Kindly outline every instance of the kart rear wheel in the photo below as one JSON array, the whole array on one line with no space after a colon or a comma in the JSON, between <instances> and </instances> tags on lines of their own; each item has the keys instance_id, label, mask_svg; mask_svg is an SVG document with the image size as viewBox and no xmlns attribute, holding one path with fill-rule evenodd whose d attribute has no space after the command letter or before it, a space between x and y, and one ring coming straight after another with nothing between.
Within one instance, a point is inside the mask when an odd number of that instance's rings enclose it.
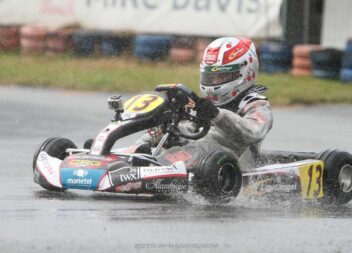
<instances>
[{"instance_id":1,"label":"kart rear wheel","mask_svg":"<svg viewBox=\"0 0 352 253\"><path fill-rule=\"evenodd\" d=\"M325 204L333 204L342 205L348 203L352 198L352 155L347 152L340 151L336 150L327 150L318 155L318 159L324 161L325 165L323 177L323 181L324 197L321 201Z\"/></svg>"},{"instance_id":2,"label":"kart rear wheel","mask_svg":"<svg viewBox=\"0 0 352 253\"><path fill-rule=\"evenodd\" d=\"M239 168L237 160L231 153L222 151L208 153L200 162L200 166L194 171L193 186L194 191L201 195L211 203L216 205L226 203L232 198L236 197L239 193L242 185L242 174Z\"/></svg>"},{"instance_id":3,"label":"kart rear wheel","mask_svg":"<svg viewBox=\"0 0 352 253\"><path fill-rule=\"evenodd\" d=\"M51 191L64 191L65 189L60 188L53 186L47 182L47 180L35 169L36 167L36 163L38 156L40 152L45 151L49 155L58 159L63 160L67 157L66 149L71 148L77 148L77 146L71 141L69 139L56 137L52 137L44 141L36 150L34 154L33 161L33 165L34 181L41 185L44 188Z\"/></svg>"}]
</instances>

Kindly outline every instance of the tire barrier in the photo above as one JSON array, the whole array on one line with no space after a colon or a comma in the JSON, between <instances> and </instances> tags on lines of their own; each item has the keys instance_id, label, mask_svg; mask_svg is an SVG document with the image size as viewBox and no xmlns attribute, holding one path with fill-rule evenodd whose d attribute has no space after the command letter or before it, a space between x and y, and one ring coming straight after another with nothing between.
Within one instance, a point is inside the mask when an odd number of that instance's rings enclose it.
<instances>
[{"instance_id":1,"label":"tire barrier","mask_svg":"<svg viewBox=\"0 0 352 253\"><path fill-rule=\"evenodd\" d=\"M312 71L311 69L307 69L303 68L294 67L291 71L290 73L293 75L298 76L310 76L312 75Z\"/></svg>"},{"instance_id":2,"label":"tire barrier","mask_svg":"<svg viewBox=\"0 0 352 253\"><path fill-rule=\"evenodd\" d=\"M91 31L76 31L73 35L74 50L73 51L75 56L82 57L92 56L95 52L96 48L96 46L99 42L100 37L93 32Z\"/></svg>"},{"instance_id":3,"label":"tire barrier","mask_svg":"<svg viewBox=\"0 0 352 253\"><path fill-rule=\"evenodd\" d=\"M65 53L72 51L73 47L73 36L74 30L70 29L64 29L60 30L53 30L49 31L46 44L47 45L46 52L47 55L55 55Z\"/></svg>"},{"instance_id":4,"label":"tire barrier","mask_svg":"<svg viewBox=\"0 0 352 253\"><path fill-rule=\"evenodd\" d=\"M352 82L352 69L348 68L342 68L340 72L340 80L343 82Z\"/></svg>"},{"instance_id":5,"label":"tire barrier","mask_svg":"<svg viewBox=\"0 0 352 253\"><path fill-rule=\"evenodd\" d=\"M119 35L111 33L102 33L100 36L100 48L102 56L118 56L130 49L130 45L132 45L133 41L133 35L126 34L124 35Z\"/></svg>"},{"instance_id":6,"label":"tire barrier","mask_svg":"<svg viewBox=\"0 0 352 253\"><path fill-rule=\"evenodd\" d=\"M352 53L350 53L346 51L345 52L343 57L342 68L345 68L352 69Z\"/></svg>"},{"instance_id":7,"label":"tire barrier","mask_svg":"<svg viewBox=\"0 0 352 253\"><path fill-rule=\"evenodd\" d=\"M293 48L293 54L292 67L291 74L297 76L307 76L312 75L312 62L310 56L310 55L313 50L319 50L322 48L318 45L311 45L301 44L299 45L295 45Z\"/></svg>"},{"instance_id":8,"label":"tire barrier","mask_svg":"<svg viewBox=\"0 0 352 253\"><path fill-rule=\"evenodd\" d=\"M297 68L306 69L310 70L311 68L311 62L310 58L300 57L293 57L292 64L292 66Z\"/></svg>"},{"instance_id":9,"label":"tire barrier","mask_svg":"<svg viewBox=\"0 0 352 253\"><path fill-rule=\"evenodd\" d=\"M19 27L17 26L0 26L0 50L3 51L9 51L18 49L20 44L19 33Z\"/></svg>"},{"instance_id":10,"label":"tire barrier","mask_svg":"<svg viewBox=\"0 0 352 253\"><path fill-rule=\"evenodd\" d=\"M198 63L202 62L205 50L207 47L211 42L211 40L210 39L202 38L200 39L198 39L195 46L196 50L196 59Z\"/></svg>"},{"instance_id":11,"label":"tire barrier","mask_svg":"<svg viewBox=\"0 0 352 253\"><path fill-rule=\"evenodd\" d=\"M347 41L347 45L345 51L345 52L349 54L352 54L352 39L350 39Z\"/></svg>"},{"instance_id":12,"label":"tire barrier","mask_svg":"<svg viewBox=\"0 0 352 253\"><path fill-rule=\"evenodd\" d=\"M192 49L184 48L172 48L171 47L169 56L171 62L180 64L189 63L193 61L194 59L194 52Z\"/></svg>"},{"instance_id":13,"label":"tire barrier","mask_svg":"<svg viewBox=\"0 0 352 253\"><path fill-rule=\"evenodd\" d=\"M38 26L22 26L20 29L20 39L21 53L25 55L30 54L28 55L35 54L41 54L45 52L46 48L46 42L48 34L48 30L46 28Z\"/></svg>"},{"instance_id":14,"label":"tire barrier","mask_svg":"<svg viewBox=\"0 0 352 253\"><path fill-rule=\"evenodd\" d=\"M194 51L195 46L195 42L194 38L190 37L177 37L172 40L169 58L172 63L184 64L187 63L194 61L195 55L195 49Z\"/></svg>"},{"instance_id":15,"label":"tire barrier","mask_svg":"<svg viewBox=\"0 0 352 253\"><path fill-rule=\"evenodd\" d=\"M292 47L286 44L274 42L265 42L260 47L260 62L262 72L273 73L286 72L291 69L292 55Z\"/></svg>"},{"instance_id":16,"label":"tire barrier","mask_svg":"<svg viewBox=\"0 0 352 253\"><path fill-rule=\"evenodd\" d=\"M153 61L162 59L167 57L169 54L171 40L171 36L163 35L137 35L134 42L134 54L139 60L146 61Z\"/></svg>"},{"instance_id":17,"label":"tire barrier","mask_svg":"<svg viewBox=\"0 0 352 253\"><path fill-rule=\"evenodd\" d=\"M344 53L342 65L342 68L340 72L340 80L343 82L352 82L352 41L350 38L347 43L346 49Z\"/></svg>"},{"instance_id":18,"label":"tire barrier","mask_svg":"<svg viewBox=\"0 0 352 253\"><path fill-rule=\"evenodd\" d=\"M315 50L311 52L312 67L313 71L313 76L317 78L328 79L338 79L339 77L339 73L341 68L343 55L342 51L334 49L325 49L323 50Z\"/></svg>"}]
</instances>

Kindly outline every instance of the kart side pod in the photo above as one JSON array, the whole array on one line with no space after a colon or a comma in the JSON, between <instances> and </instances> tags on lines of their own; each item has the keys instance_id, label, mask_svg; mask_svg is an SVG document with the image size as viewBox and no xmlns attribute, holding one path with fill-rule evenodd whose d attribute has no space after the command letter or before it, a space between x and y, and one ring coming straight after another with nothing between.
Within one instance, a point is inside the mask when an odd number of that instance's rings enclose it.
<instances>
[{"instance_id":1,"label":"kart side pod","mask_svg":"<svg viewBox=\"0 0 352 253\"><path fill-rule=\"evenodd\" d=\"M64 190L69 189L74 189L128 193L170 193L176 191L185 191L188 187L188 176L184 162L178 162L172 165L166 166L133 167L126 162L120 160L118 156L88 156L80 154L67 157L64 161L51 156L44 151L39 153L35 169L35 181L40 184L45 188L58 189Z\"/></svg>"}]
</instances>

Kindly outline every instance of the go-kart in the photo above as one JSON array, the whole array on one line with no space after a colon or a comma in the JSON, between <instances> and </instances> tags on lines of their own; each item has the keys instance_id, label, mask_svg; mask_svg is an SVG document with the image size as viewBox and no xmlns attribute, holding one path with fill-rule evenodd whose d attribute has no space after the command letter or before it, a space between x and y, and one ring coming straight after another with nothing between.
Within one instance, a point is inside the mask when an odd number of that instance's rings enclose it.
<instances>
[{"instance_id":1,"label":"go-kart","mask_svg":"<svg viewBox=\"0 0 352 253\"><path fill-rule=\"evenodd\" d=\"M46 140L35 151L33 162L34 181L49 191L64 191L68 189L77 189L116 193L168 195L177 192L192 191L204 197L212 203L223 203L237 196L241 190L245 196L251 197L290 198L294 196L307 200L318 200L323 203L344 204L352 200L352 155L338 150L329 150L319 153L263 151L254 153L252 167L242 168L235 154L217 144L205 142L197 146L183 145L181 139L196 143L202 142L201 138L205 136L212 124L198 118L194 110L187 106L190 100L196 102L199 98L194 92L183 84L174 85L158 85L153 92L136 95L123 104L120 96L113 96L108 99L109 108L115 111L113 119L95 138L87 141L80 150L73 142L65 138L54 137ZM124 149L113 149L115 143L124 137L148 129L155 129L163 134L157 146L153 148L145 144L133 145ZM195 132L186 131L180 126L185 120L197 126Z\"/></svg>"}]
</instances>

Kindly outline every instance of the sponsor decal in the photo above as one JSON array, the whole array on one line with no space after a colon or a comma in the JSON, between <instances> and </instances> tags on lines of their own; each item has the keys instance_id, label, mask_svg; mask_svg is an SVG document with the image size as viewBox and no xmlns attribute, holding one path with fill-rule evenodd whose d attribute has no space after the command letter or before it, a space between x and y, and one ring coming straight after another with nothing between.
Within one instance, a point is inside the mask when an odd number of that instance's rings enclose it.
<instances>
[{"instance_id":1,"label":"sponsor decal","mask_svg":"<svg viewBox=\"0 0 352 253\"><path fill-rule=\"evenodd\" d=\"M48 156L47 153L43 152L41 152L38 156L37 160L40 161L48 160Z\"/></svg>"},{"instance_id":2,"label":"sponsor decal","mask_svg":"<svg viewBox=\"0 0 352 253\"><path fill-rule=\"evenodd\" d=\"M144 167L126 167L118 168L115 170L109 172L111 184L116 186L124 184L130 181L136 181L142 179L149 179L166 178L170 179L171 178L187 178L187 173L186 168L183 162L179 162L174 165L168 166Z\"/></svg>"},{"instance_id":3,"label":"sponsor decal","mask_svg":"<svg viewBox=\"0 0 352 253\"><path fill-rule=\"evenodd\" d=\"M76 184L91 185L92 183L92 178L88 179L84 177L86 177L89 175L88 171L83 169L73 170L73 176L77 177L75 178L68 178L67 181L68 184Z\"/></svg>"},{"instance_id":4,"label":"sponsor decal","mask_svg":"<svg viewBox=\"0 0 352 253\"><path fill-rule=\"evenodd\" d=\"M135 181L140 179L141 178L140 173L140 168L138 167L130 168L132 167L123 167L110 172L109 172L111 180L111 184L114 185L119 185L124 184L129 181Z\"/></svg>"},{"instance_id":5,"label":"sponsor decal","mask_svg":"<svg viewBox=\"0 0 352 253\"><path fill-rule=\"evenodd\" d=\"M135 168L129 168L129 173L125 174L121 174L120 177L120 181L122 182L127 181L138 180L140 178L139 173L139 169Z\"/></svg>"},{"instance_id":6,"label":"sponsor decal","mask_svg":"<svg viewBox=\"0 0 352 253\"><path fill-rule=\"evenodd\" d=\"M44 169L50 174L48 175L53 175L55 174L55 170L51 167L48 159L48 155L45 153L41 152L38 157L37 161L39 161L43 169Z\"/></svg>"},{"instance_id":7,"label":"sponsor decal","mask_svg":"<svg viewBox=\"0 0 352 253\"><path fill-rule=\"evenodd\" d=\"M169 166L165 166L147 167L142 167L140 168L140 172L141 178L147 179L164 178L187 177L187 172L185 164L183 161L179 161L173 165Z\"/></svg>"},{"instance_id":8,"label":"sponsor decal","mask_svg":"<svg viewBox=\"0 0 352 253\"><path fill-rule=\"evenodd\" d=\"M62 186L60 182L60 174L59 169L62 163L62 161L61 160L56 158L49 155L44 151L42 151L38 156L36 164L36 168L34 172L36 177L39 177L39 175L42 175L50 185L53 185L57 187L61 188Z\"/></svg>"},{"instance_id":9,"label":"sponsor decal","mask_svg":"<svg viewBox=\"0 0 352 253\"><path fill-rule=\"evenodd\" d=\"M122 192L120 193L126 192L130 192L140 190L142 187L142 182L140 181L136 181L138 182L130 182L126 184L117 186L115 187L115 191L118 192Z\"/></svg>"},{"instance_id":10,"label":"sponsor decal","mask_svg":"<svg viewBox=\"0 0 352 253\"><path fill-rule=\"evenodd\" d=\"M83 169L78 169L80 170L75 170L73 174L76 176L81 177L87 176L88 175L88 171Z\"/></svg>"},{"instance_id":11,"label":"sponsor decal","mask_svg":"<svg viewBox=\"0 0 352 253\"><path fill-rule=\"evenodd\" d=\"M102 164L102 162L97 160L81 159L74 159L69 161L68 165L74 167L100 167Z\"/></svg>"},{"instance_id":12,"label":"sponsor decal","mask_svg":"<svg viewBox=\"0 0 352 253\"><path fill-rule=\"evenodd\" d=\"M186 161L192 158L192 155L185 151L178 151L178 152L167 154L165 155L165 159L173 163L175 163L179 161Z\"/></svg>"},{"instance_id":13,"label":"sponsor decal","mask_svg":"<svg viewBox=\"0 0 352 253\"><path fill-rule=\"evenodd\" d=\"M173 172L173 171L178 169L174 167L173 167L169 166L171 167L147 167L143 168L143 172L148 173L156 173L169 172Z\"/></svg>"},{"instance_id":14,"label":"sponsor decal","mask_svg":"<svg viewBox=\"0 0 352 253\"><path fill-rule=\"evenodd\" d=\"M231 64L233 65L221 66L208 66L202 67L201 71L203 71L207 73L212 73L217 72L221 73L230 72L239 71L240 69L240 65L238 64Z\"/></svg>"},{"instance_id":15,"label":"sponsor decal","mask_svg":"<svg viewBox=\"0 0 352 253\"><path fill-rule=\"evenodd\" d=\"M273 192L291 192L297 190L297 183L293 183L295 184L286 184L268 185L261 185L259 191L260 191L268 193Z\"/></svg>"},{"instance_id":16,"label":"sponsor decal","mask_svg":"<svg viewBox=\"0 0 352 253\"><path fill-rule=\"evenodd\" d=\"M166 179L155 179L150 182L146 182L145 184L145 188L147 191L160 192L166 192L179 191L183 191L187 190L188 187L186 181L179 180L173 179L172 180Z\"/></svg>"},{"instance_id":17,"label":"sponsor decal","mask_svg":"<svg viewBox=\"0 0 352 253\"><path fill-rule=\"evenodd\" d=\"M250 179L247 186L243 188L243 191L246 196L259 196L268 194L273 193L296 193L299 189L299 185L296 176L286 175L279 176L271 175L267 177L257 177L255 176Z\"/></svg>"},{"instance_id":18,"label":"sponsor decal","mask_svg":"<svg viewBox=\"0 0 352 253\"><path fill-rule=\"evenodd\" d=\"M206 53L204 60L204 61L206 64L211 65L215 64L217 61L220 49L220 47L216 47L218 48L209 48Z\"/></svg>"},{"instance_id":19,"label":"sponsor decal","mask_svg":"<svg viewBox=\"0 0 352 253\"><path fill-rule=\"evenodd\" d=\"M115 161L119 158L115 155L105 156L100 156L80 155L73 155L64 160L64 163L62 167L67 168L78 169L82 168L89 169L102 169L106 167L108 163L113 162L111 161Z\"/></svg>"},{"instance_id":20,"label":"sponsor decal","mask_svg":"<svg viewBox=\"0 0 352 253\"><path fill-rule=\"evenodd\" d=\"M75 13L75 4L74 0L59 0L61 1L53 0L43 0L42 3L42 12L46 14L53 14L67 16L73 16Z\"/></svg>"},{"instance_id":21,"label":"sponsor decal","mask_svg":"<svg viewBox=\"0 0 352 253\"><path fill-rule=\"evenodd\" d=\"M62 168L61 171L61 179L62 185L66 188L86 189L95 190L97 189L102 178L105 175L106 171L101 169L82 169L66 168Z\"/></svg>"},{"instance_id":22,"label":"sponsor decal","mask_svg":"<svg viewBox=\"0 0 352 253\"><path fill-rule=\"evenodd\" d=\"M92 179L82 178L70 178L68 179L67 180L67 184L78 185L78 184L83 185L92 185Z\"/></svg>"}]
</instances>

